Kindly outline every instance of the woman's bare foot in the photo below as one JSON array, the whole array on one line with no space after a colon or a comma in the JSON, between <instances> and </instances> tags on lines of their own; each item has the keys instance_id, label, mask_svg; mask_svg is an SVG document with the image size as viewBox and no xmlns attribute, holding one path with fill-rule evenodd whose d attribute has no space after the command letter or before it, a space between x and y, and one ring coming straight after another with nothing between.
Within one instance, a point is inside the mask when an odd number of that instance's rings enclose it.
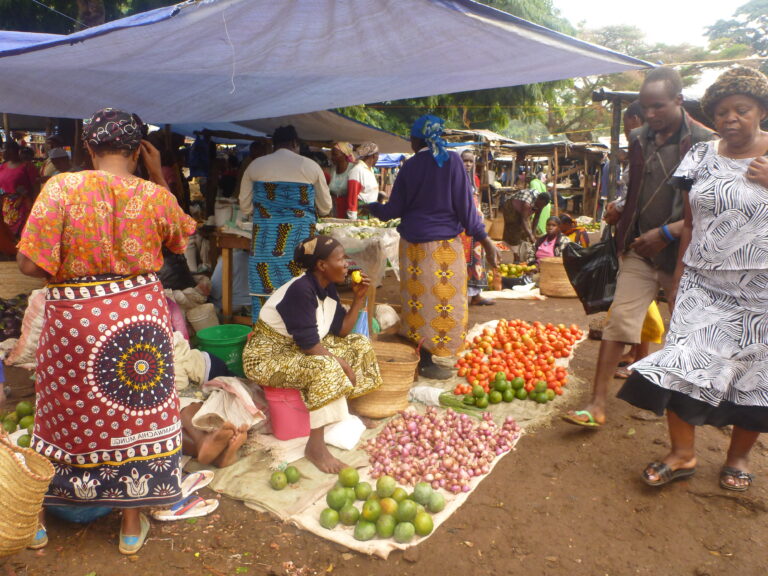
<instances>
[{"instance_id":1,"label":"woman's bare foot","mask_svg":"<svg viewBox=\"0 0 768 576\"><path fill-rule=\"evenodd\" d=\"M229 466L235 463L238 458L238 451L247 439L248 426L244 424L237 429L224 450L213 462L217 467L221 468Z\"/></svg>"},{"instance_id":2,"label":"woman's bare foot","mask_svg":"<svg viewBox=\"0 0 768 576\"><path fill-rule=\"evenodd\" d=\"M317 467L321 471L330 474L336 474L341 470L347 466L346 464L332 455L328 449L324 439L324 428L311 429L309 438L305 450L305 457Z\"/></svg>"},{"instance_id":3,"label":"woman's bare foot","mask_svg":"<svg viewBox=\"0 0 768 576\"><path fill-rule=\"evenodd\" d=\"M199 447L197 458L200 463L204 465L213 463L225 450L237 431L234 425L229 422L225 422L222 427L206 436Z\"/></svg>"}]
</instances>

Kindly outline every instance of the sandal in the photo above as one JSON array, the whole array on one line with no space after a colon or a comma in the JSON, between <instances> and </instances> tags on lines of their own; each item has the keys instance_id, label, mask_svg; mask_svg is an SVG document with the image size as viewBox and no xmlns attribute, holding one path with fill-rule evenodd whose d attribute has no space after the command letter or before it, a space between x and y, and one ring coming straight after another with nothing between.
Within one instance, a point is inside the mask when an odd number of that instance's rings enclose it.
<instances>
[{"instance_id":1,"label":"sandal","mask_svg":"<svg viewBox=\"0 0 768 576\"><path fill-rule=\"evenodd\" d=\"M162 521L173 521L206 516L216 510L219 504L219 500L215 499L204 499L194 494L182 500L169 509L158 510L152 511L152 516L155 520Z\"/></svg>"},{"instance_id":2,"label":"sandal","mask_svg":"<svg viewBox=\"0 0 768 576\"><path fill-rule=\"evenodd\" d=\"M48 543L48 539L47 532L44 526L39 522L38 528L34 537L31 543L26 547L31 550L36 550L44 548Z\"/></svg>"},{"instance_id":3,"label":"sandal","mask_svg":"<svg viewBox=\"0 0 768 576\"><path fill-rule=\"evenodd\" d=\"M491 306L495 305L495 301L478 296L474 296L470 301L470 305L485 306Z\"/></svg>"},{"instance_id":4,"label":"sandal","mask_svg":"<svg viewBox=\"0 0 768 576\"><path fill-rule=\"evenodd\" d=\"M674 470L665 463L656 461L647 465L641 475L644 482L650 486L659 487L681 479L688 478L694 475L695 471L695 466L691 468L679 468ZM655 480L651 480L648 473L650 469L658 478Z\"/></svg>"},{"instance_id":5,"label":"sandal","mask_svg":"<svg viewBox=\"0 0 768 576\"><path fill-rule=\"evenodd\" d=\"M750 488L755 475L733 467L727 466L723 466L720 472L719 483L721 488L732 491L739 492L745 492ZM727 477L736 480L746 480L746 484L741 485L731 484L725 481Z\"/></svg>"},{"instance_id":6,"label":"sandal","mask_svg":"<svg viewBox=\"0 0 768 576\"><path fill-rule=\"evenodd\" d=\"M629 369L625 366L619 366L616 370L614 374L614 378L621 379L627 379L631 375L633 371Z\"/></svg>"},{"instance_id":7,"label":"sandal","mask_svg":"<svg viewBox=\"0 0 768 576\"><path fill-rule=\"evenodd\" d=\"M599 429L603 424L597 422L591 413L587 410L580 410L576 411L565 413L561 417L564 421L575 425L592 429ZM586 416L588 420L583 420L578 416Z\"/></svg>"},{"instance_id":8,"label":"sandal","mask_svg":"<svg viewBox=\"0 0 768 576\"><path fill-rule=\"evenodd\" d=\"M141 549L144 544L150 528L150 522L146 515L140 512L140 534L137 536L124 536L121 528L119 539L119 553L126 555L132 555L137 553Z\"/></svg>"}]
</instances>

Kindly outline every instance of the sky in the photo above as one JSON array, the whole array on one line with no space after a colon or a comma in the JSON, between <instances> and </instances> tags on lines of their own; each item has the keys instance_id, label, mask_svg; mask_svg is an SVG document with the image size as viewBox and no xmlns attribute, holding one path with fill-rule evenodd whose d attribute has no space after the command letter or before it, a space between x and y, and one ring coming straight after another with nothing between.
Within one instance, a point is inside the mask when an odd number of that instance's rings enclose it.
<instances>
[{"instance_id":1,"label":"sky","mask_svg":"<svg viewBox=\"0 0 768 576\"><path fill-rule=\"evenodd\" d=\"M746 4L747 0L721 0L704 2L700 0L640 0L633 2L622 0L554 0L553 4L573 25L585 20L587 28L598 28L611 25L634 25L644 33L649 43L679 44L684 43L706 46L705 28L722 19L729 19L740 6Z\"/></svg>"},{"instance_id":2,"label":"sky","mask_svg":"<svg viewBox=\"0 0 768 576\"><path fill-rule=\"evenodd\" d=\"M634 25L643 32L648 43L707 45L706 28L721 19L731 19L738 8L745 4L748 0L723 0L704 2L700 0L639 0L635 2L629 2L625 0L553 0L554 6L575 26L584 20L586 28L599 28L612 25ZM686 94L693 96L701 96L706 88L723 71L716 68L707 68L702 74L698 83L686 89Z\"/></svg>"}]
</instances>

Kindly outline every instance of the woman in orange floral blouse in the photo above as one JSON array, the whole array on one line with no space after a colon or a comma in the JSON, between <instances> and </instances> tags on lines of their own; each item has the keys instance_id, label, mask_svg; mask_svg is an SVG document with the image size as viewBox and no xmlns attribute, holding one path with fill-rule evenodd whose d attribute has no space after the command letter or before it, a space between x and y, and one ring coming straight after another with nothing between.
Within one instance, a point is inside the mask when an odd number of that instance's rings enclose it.
<instances>
[{"instance_id":1,"label":"woman in orange floral blouse","mask_svg":"<svg viewBox=\"0 0 768 576\"><path fill-rule=\"evenodd\" d=\"M124 509L118 546L121 553L134 554L143 546L150 524L140 507L169 505L180 499L181 420L175 391L171 324L163 289L155 274L162 265L161 247L183 254L189 236L195 232L195 220L184 214L173 195L164 187L158 150L142 139L143 124L136 116L111 108L98 111L85 126L83 136L96 170L54 175L46 184L33 207L19 245L18 263L23 273L48 278L43 331L37 353L35 428L31 447L52 460L56 471L45 499L44 505L106 506ZM42 521L32 547L41 549L49 540ZM133 176L141 160L153 182Z\"/></svg>"}]
</instances>

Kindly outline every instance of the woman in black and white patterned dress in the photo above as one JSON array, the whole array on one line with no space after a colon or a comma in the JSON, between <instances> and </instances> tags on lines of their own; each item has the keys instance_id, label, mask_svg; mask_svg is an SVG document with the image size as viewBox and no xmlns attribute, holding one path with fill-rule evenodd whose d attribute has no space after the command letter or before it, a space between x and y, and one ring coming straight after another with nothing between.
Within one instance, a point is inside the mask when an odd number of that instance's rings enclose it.
<instances>
[{"instance_id":1,"label":"woman in black and white patterned dress","mask_svg":"<svg viewBox=\"0 0 768 576\"><path fill-rule=\"evenodd\" d=\"M746 491L754 478L747 470L749 453L760 433L768 431L768 160L762 156L768 152L768 134L759 127L768 115L768 78L753 69L737 68L725 72L707 91L701 105L713 120L722 140L700 143L692 148L675 173L683 189L688 189L677 274L680 282L665 348L633 365L634 374L619 392L619 397L638 407L662 414L666 410L672 450L661 461L649 463L642 476L647 485L658 486L693 475L697 463L694 448L695 426L706 424L717 426L733 425L730 446L719 478L722 489Z\"/></svg>"}]
</instances>

